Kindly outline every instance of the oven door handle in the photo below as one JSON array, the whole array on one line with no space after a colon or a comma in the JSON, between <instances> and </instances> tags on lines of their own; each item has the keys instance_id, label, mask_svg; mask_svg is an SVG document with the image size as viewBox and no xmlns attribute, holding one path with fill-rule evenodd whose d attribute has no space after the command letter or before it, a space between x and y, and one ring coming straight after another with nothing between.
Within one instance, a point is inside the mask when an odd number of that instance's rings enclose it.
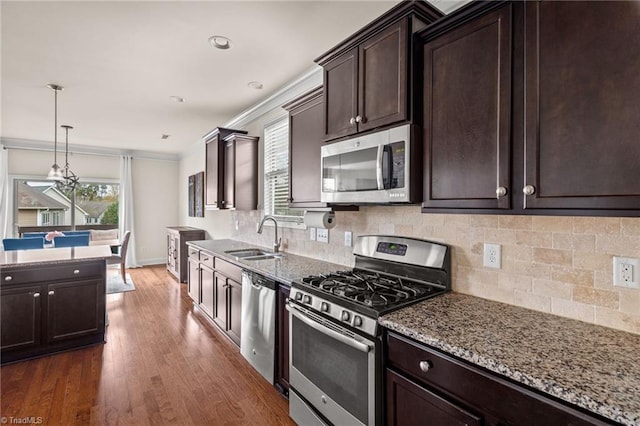
<instances>
[{"instance_id":1,"label":"oven door handle","mask_svg":"<svg viewBox=\"0 0 640 426\"><path fill-rule=\"evenodd\" d=\"M342 334L316 322L306 316L293 305L287 304L286 308L290 313L310 327L351 347L362 352L367 353L371 351L371 346L357 341L352 338Z\"/></svg>"}]
</instances>

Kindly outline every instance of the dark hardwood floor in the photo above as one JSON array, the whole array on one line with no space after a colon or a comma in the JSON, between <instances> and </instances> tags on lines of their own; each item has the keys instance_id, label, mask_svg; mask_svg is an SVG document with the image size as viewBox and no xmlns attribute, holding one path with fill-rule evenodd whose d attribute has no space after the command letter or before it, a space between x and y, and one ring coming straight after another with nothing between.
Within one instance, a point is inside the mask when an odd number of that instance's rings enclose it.
<instances>
[{"instance_id":1,"label":"dark hardwood floor","mask_svg":"<svg viewBox=\"0 0 640 426\"><path fill-rule=\"evenodd\" d=\"M288 402L246 362L237 348L190 303L185 284L179 285L166 271L164 265L128 270L136 285L136 291L106 296L109 321L106 344L3 366L0 370L1 392L1 415L10 424L12 418L33 417L46 425L223 425L294 425L288 415Z\"/></svg>"}]
</instances>

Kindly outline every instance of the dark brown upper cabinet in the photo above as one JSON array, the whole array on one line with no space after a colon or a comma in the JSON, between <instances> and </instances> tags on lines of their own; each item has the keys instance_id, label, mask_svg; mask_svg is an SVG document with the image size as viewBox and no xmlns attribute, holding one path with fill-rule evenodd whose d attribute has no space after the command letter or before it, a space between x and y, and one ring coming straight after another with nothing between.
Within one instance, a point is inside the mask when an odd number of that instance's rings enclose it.
<instances>
[{"instance_id":1,"label":"dark brown upper cabinet","mask_svg":"<svg viewBox=\"0 0 640 426\"><path fill-rule=\"evenodd\" d=\"M424 208L457 208L510 209L511 173L510 167L511 149L510 125L511 121L511 4L434 37L428 32L424 34L425 43L423 49L424 71Z\"/></svg>"},{"instance_id":2,"label":"dark brown upper cabinet","mask_svg":"<svg viewBox=\"0 0 640 426\"><path fill-rule=\"evenodd\" d=\"M403 2L339 45L316 60L324 69L323 140L328 141L400 122L411 121L415 103L419 98L412 96L414 71L411 52L413 47L412 34L440 17L441 13L424 2L412 1Z\"/></svg>"},{"instance_id":3,"label":"dark brown upper cabinet","mask_svg":"<svg viewBox=\"0 0 640 426\"><path fill-rule=\"evenodd\" d=\"M640 28L640 10L638 2L568 2L527 2L525 17L525 73L525 157L524 208L599 209L640 209L640 101L640 44L638 36Z\"/></svg>"},{"instance_id":4,"label":"dark brown upper cabinet","mask_svg":"<svg viewBox=\"0 0 640 426\"><path fill-rule=\"evenodd\" d=\"M258 177L258 145L259 137L248 136L243 134L231 134L224 139L223 172L223 187L221 204L221 208L239 210L256 210L258 193L257 189Z\"/></svg>"},{"instance_id":5,"label":"dark brown upper cabinet","mask_svg":"<svg viewBox=\"0 0 640 426\"><path fill-rule=\"evenodd\" d=\"M517 214L592 215L640 216L640 180L634 178L640 169L640 102L640 48L637 41L640 12L635 2L616 2L528 1L524 2L474 2L423 30L417 37L423 44L423 104L425 154L424 159L425 177L423 211L503 212L507 209Z\"/></svg>"},{"instance_id":6,"label":"dark brown upper cabinet","mask_svg":"<svg viewBox=\"0 0 640 426\"><path fill-rule=\"evenodd\" d=\"M205 178L206 182L205 201L205 209L217 209L226 208L220 203L223 201L224 163L224 139L228 136L235 133L240 134L246 134L246 131L230 129L219 127L213 130L204 136L205 142L205 153L206 159Z\"/></svg>"}]
</instances>

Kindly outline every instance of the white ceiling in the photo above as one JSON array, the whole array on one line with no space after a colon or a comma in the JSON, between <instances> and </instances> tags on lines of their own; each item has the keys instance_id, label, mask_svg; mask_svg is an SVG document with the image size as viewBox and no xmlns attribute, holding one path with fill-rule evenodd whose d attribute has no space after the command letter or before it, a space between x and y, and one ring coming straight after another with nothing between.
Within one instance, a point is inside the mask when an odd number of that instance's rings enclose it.
<instances>
[{"instance_id":1,"label":"white ceiling","mask_svg":"<svg viewBox=\"0 0 640 426\"><path fill-rule=\"evenodd\" d=\"M0 137L52 143L54 122L54 93L45 86L52 82L66 88L58 96L58 124L71 124L70 145L75 145L176 154L184 151L212 128L223 124L312 68L314 59L395 5L398 1L108 1L0 1L1 24L1 112ZM222 51L212 48L207 40L210 35L224 35L232 40L232 49ZM432 1L444 11L455 8L465 1ZM246 84L251 81L261 81L264 90L251 89ZM187 100L181 104L172 101L169 96L180 96ZM166 140L161 140L162 133L172 135ZM64 134L60 130L58 140L63 142Z\"/></svg>"}]
</instances>

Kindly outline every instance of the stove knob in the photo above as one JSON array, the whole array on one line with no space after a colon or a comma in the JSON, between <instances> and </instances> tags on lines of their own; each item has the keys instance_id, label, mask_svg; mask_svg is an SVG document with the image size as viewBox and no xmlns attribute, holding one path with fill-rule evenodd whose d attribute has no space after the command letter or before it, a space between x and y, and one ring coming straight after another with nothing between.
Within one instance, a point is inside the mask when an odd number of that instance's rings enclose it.
<instances>
[{"instance_id":1,"label":"stove knob","mask_svg":"<svg viewBox=\"0 0 640 426\"><path fill-rule=\"evenodd\" d=\"M311 300L311 296L307 295L305 295L303 299L303 303L307 304L311 304L312 298Z\"/></svg>"},{"instance_id":2,"label":"stove knob","mask_svg":"<svg viewBox=\"0 0 640 426\"><path fill-rule=\"evenodd\" d=\"M329 304L326 302L322 302L320 308L321 312L328 312L329 310Z\"/></svg>"},{"instance_id":3,"label":"stove knob","mask_svg":"<svg viewBox=\"0 0 640 426\"><path fill-rule=\"evenodd\" d=\"M344 311L343 309L342 313L341 318L343 321L349 321L350 319L350 313L348 311Z\"/></svg>"},{"instance_id":4,"label":"stove knob","mask_svg":"<svg viewBox=\"0 0 640 426\"><path fill-rule=\"evenodd\" d=\"M302 293L296 293L295 298L296 301L301 301L303 297Z\"/></svg>"},{"instance_id":5,"label":"stove knob","mask_svg":"<svg viewBox=\"0 0 640 426\"><path fill-rule=\"evenodd\" d=\"M354 317L353 323L355 327L361 327L362 325L362 318L360 316L356 315Z\"/></svg>"}]
</instances>

